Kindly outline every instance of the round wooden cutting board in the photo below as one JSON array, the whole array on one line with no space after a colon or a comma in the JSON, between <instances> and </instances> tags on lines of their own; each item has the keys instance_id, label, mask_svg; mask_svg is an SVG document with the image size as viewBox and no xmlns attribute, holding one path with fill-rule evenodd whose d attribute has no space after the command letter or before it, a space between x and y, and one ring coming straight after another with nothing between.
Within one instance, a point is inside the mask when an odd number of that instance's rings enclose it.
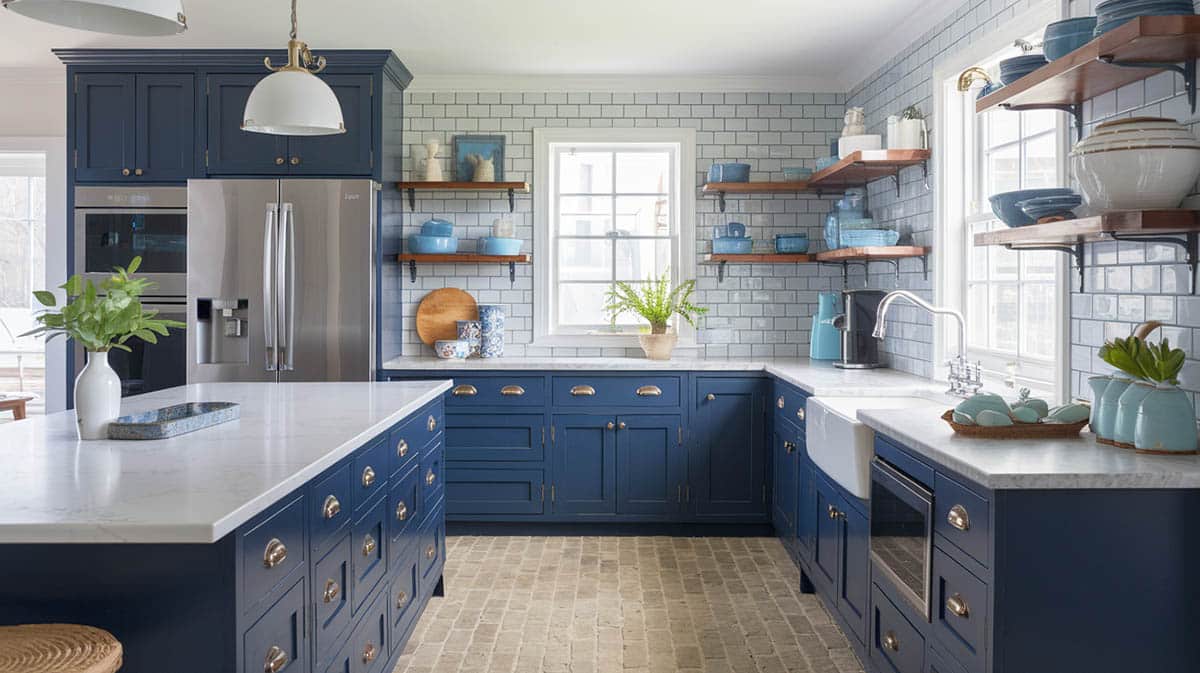
<instances>
[{"instance_id":1,"label":"round wooden cutting board","mask_svg":"<svg viewBox=\"0 0 1200 673\"><path fill-rule=\"evenodd\" d=\"M476 300L465 291L455 288L444 288L432 291L423 298L416 313L416 328L419 337L424 344L432 347L436 341L457 339L457 320L478 320L478 310Z\"/></svg>"}]
</instances>

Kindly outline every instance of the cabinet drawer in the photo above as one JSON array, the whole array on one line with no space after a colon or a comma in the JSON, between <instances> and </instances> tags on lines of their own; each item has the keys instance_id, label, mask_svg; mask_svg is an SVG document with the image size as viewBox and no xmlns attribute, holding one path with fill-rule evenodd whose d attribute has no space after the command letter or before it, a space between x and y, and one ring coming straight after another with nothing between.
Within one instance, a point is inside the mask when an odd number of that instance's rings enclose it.
<instances>
[{"instance_id":1,"label":"cabinet drawer","mask_svg":"<svg viewBox=\"0 0 1200 673\"><path fill-rule=\"evenodd\" d=\"M415 555L418 544L418 528L421 517L421 505L420 500L421 486L419 466L415 464L399 477L392 488L388 506L389 536L389 568L402 558Z\"/></svg>"},{"instance_id":2,"label":"cabinet drawer","mask_svg":"<svg viewBox=\"0 0 1200 673\"><path fill-rule=\"evenodd\" d=\"M950 542L985 566L990 566L989 542L990 532L990 508L989 501L942 474L938 473L935 478L934 513L934 530Z\"/></svg>"},{"instance_id":3,"label":"cabinet drawer","mask_svg":"<svg viewBox=\"0 0 1200 673\"><path fill-rule=\"evenodd\" d=\"M446 459L452 461L543 461L545 452L546 426L544 414L486 414L460 413L446 413L444 440Z\"/></svg>"},{"instance_id":4,"label":"cabinet drawer","mask_svg":"<svg viewBox=\"0 0 1200 673\"><path fill-rule=\"evenodd\" d=\"M501 514L534 515L543 513L544 494L543 489L544 478L542 469L509 469L486 467L462 467L454 466L446 469L446 513L452 515L484 515Z\"/></svg>"},{"instance_id":5,"label":"cabinet drawer","mask_svg":"<svg viewBox=\"0 0 1200 673\"><path fill-rule=\"evenodd\" d=\"M386 567L386 532L387 498L380 498L365 511L352 527L350 556L353 575L352 597L355 613L367 602L373 590L385 573Z\"/></svg>"},{"instance_id":6,"label":"cabinet drawer","mask_svg":"<svg viewBox=\"0 0 1200 673\"><path fill-rule=\"evenodd\" d=\"M886 671L890 673L923 673L925 643L920 633L901 613L877 584L872 584L872 618L870 643L868 643L869 655L879 671Z\"/></svg>"},{"instance_id":7,"label":"cabinet drawer","mask_svg":"<svg viewBox=\"0 0 1200 673\"><path fill-rule=\"evenodd\" d=\"M388 473L389 460L388 455L388 443L385 437L381 437L360 451L353 460L350 474L353 506L356 512L378 495L384 492Z\"/></svg>"},{"instance_id":8,"label":"cabinet drawer","mask_svg":"<svg viewBox=\"0 0 1200 673\"><path fill-rule=\"evenodd\" d=\"M306 673L309 669L308 644L305 632L305 588L304 579L302 576L263 616L246 631L243 642L243 671L273 670L279 673Z\"/></svg>"},{"instance_id":9,"label":"cabinet drawer","mask_svg":"<svg viewBox=\"0 0 1200 673\"><path fill-rule=\"evenodd\" d=\"M389 433L389 449L392 472L397 471L403 467L436 437L442 431L444 423L443 405L438 401L427 406L404 421Z\"/></svg>"},{"instance_id":10,"label":"cabinet drawer","mask_svg":"<svg viewBox=\"0 0 1200 673\"><path fill-rule=\"evenodd\" d=\"M941 550L935 548L933 555L933 626L935 635L944 648L970 669L984 670L987 636L988 594L987 585L964 568Z\"/></svg>"},{"instance_id":11,"label":"cabinet drawer","mask_svg":"<svg viewBox=\"0 0 1200 673\"><path fill-rule=\"evenodd\" d=\"M350 592L351 580L351 535L346 531L325 557L315 563L312 579L313 583L316 661L318 669L334 655L340 644L340 637L351 620Z\"/></svg>"},{"instance_id":12,"label":"cabinet drawer","mask_svg":"<svg viewBox=\"0 0 1200 673\"><path fill-rule=\"evenodd\" d=\"M545 402L545 379L540 377L505 376L493 377L468 377L454 376L455 385L446 396L446 405L451 408L477 406L542 406Z\"/></svg>"},{"instance_id":13,"label":"cabinet drawer","mask_svg":"<svg viewBox=\"0 0 1200 673\"><path fill-rule=\"evenodd\" d=\"M676 376L631 376L613 377L580 375L576 376L553 376L553 403L555 407L608 406L639 407L676 407L680 405L681 379Z\"/></svg>"},{"instance_id":14,"label":"cabinet drawer","mask_svg":"<svg viewBox=\"0 0 1200 673\"><path fill-rule=\"evenodd\" d=\"M247 610L256 605L282 583L295 569L306 566L303 497L296 497L253 524L242 534L243 606Z\"/></svg>"},{"instance_id":15,"label":"cabinet drawer","mask_svg":"<svg viewBox=\"0 0 1200 673\"><path fill-rule=\"evenodd\" d=\"M312 485L308 495L308 505L310 509L310 529L311 545L315 556L320 556L328 545L334 541L337 535L352 518L352 506L351 463L345 463Z\"/></svg>"},{"instance_id":16,"label":"cabinet drawer","mask_svg":"<svg viewBox=\"0 0 1200 673\"><path fill-rule=\"evenodd\" d=\"M403 646L419 612L418 605L419 562L417 553L411 553L398 566L398 570L393 572L390 587L390 595L388 599L390 619L389 652L393 653Z\"/></svg>"},{"instance_id":17,"label":"cabinet drawer","mask_svg":"<svg viewBox=\"0 0 1200 673\"><path fill-rule=\"evenodd\" d=\"M420 461L420 471L421 499L422 503L436 503L443 491L444 480L443 467L443 452L439 442L434 449L422 455ZM425 508L425 514L429 509Z\"/></svg>"},{"instance_id":18,"label":"cabinet drawer","mask_svg":"<svg viewBox=\"0 0 1200 673\"><path fill-rule=\"evenodd\" d=\"M773 388L772 407L774 411L774 415L777 420L785 420L799 425L801 430L804 431L805 415L805 406L808 395L792 385L776 380Z\"/></svg>"},{"instance_id":19,"label":"cabinet drawer","mask_svg":"<svg viewBox=\"0 0 1200 673\"><path fill-rule=\"evenodd\" d=\"M444 507L439 504L430 515L429 519L422 529L419 557L419 561L421 577L420 582L422 588L431 587L435 584L443 566L445 553L445 532Z\"/></svg>"},{"instance_id":20,"label":"cabinet drawer","mask_svg":"<svg viewBox=\"0 0 1200 673\"><path fill-rule=\"evenodd\" d=\"M388 592L384 591L379 593L367 609L351 636L347 654L350 660L350 673L380 673L389 659L387 648L387 605Z\"/></svg>"}]
</instances>

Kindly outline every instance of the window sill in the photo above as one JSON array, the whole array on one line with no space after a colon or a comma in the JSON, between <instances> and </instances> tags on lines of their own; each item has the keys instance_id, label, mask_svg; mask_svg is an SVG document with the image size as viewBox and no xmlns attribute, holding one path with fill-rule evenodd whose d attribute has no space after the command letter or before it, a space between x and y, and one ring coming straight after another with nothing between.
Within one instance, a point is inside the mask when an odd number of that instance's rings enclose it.
<instances>
[{"instance_id":1,"label":"window sill","mask_svg":"<svg viewBox=\"0 0 1200 673\"><path fill-rule=\"evenodd\" d=\"M639 334L559 334L557 335L543 335L538 337L528 346L536 348L572 347L577 348L640 348ZM693 335L680 335L676 348L695 348L699 345Z\"/></svg>"}]
</instances>

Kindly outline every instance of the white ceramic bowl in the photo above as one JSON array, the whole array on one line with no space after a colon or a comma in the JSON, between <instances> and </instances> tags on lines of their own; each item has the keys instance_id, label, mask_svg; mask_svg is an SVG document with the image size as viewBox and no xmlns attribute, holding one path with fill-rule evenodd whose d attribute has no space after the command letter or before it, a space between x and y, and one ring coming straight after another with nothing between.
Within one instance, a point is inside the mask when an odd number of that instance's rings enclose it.
<instances>
[{"instance_id":1,"label":"white ceramic bowl","mask_svg":"<svg viewBox=\"0 0 1200 673\"><path fill-rule=\"evenodd\" d=\"M1115 149L1134 149L1164 147L1200 147L1200 141L1193 137L1163 136L1144 136L1133 138L1119 137L1106 140L1094 140L1085 145L1080 144L1073 150L1072 154L1084 154Z\"/></svg>"},{"instance_id":2,"label":"white ceramic bowl","mask_svg":"<svg viewBox=\"0 0 1200 673\"><path fill-rule=\"evenodd\" d=\"M882 136L877 134L869 134L865 135L843 136L838 139L838 148L839 158L844 158L856 151L862 151L879 150L882 146Z\"/></svg>"},{"instance_id":3,"label":"white ceramic bowl","mask_svg":"<svg viewBox=\"0 0 1200 673\"><path fill-rule=\"evenodd\" d=\"M1128 210L1174 208L1191 192L1200 173L1200 148L1192 147L1164 148L1117 149L1072 154L1072 169L1084 198L1090 208L1100 210Z\"/></svg>"}]
</instances>

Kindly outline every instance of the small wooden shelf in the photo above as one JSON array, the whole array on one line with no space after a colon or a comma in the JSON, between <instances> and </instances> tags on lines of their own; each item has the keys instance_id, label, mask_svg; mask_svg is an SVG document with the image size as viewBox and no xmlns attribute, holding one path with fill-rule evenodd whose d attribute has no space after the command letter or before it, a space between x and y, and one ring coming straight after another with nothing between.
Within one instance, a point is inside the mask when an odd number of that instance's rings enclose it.
<instances>
[{"instance_id":1,"label":"small wooden shelf","mask_svg":"<svg viewBox=\"0 0 1200 673\"><path fill-rule=\"evenodd\" d=\"M531 253L522 253L514 255L490 255L471 253L420 254L404 252L397 256L398 262L409 264L410 282L416 282L416 270L418 262L433 264L442 263L465 264L507 264L509 268L510 283L515 283L515 265L531 263Z\"/></svg>"},{"instance_id":2,"label":"small wooden shelf","mask_svg":"<svg viewBox=\"0 0 1200 673\"><path fill-rule=\"evenodd\" d=\"M744 182L706 183L701 187L704 194L758 194L799 193L808 191L809 181L780 181L778 182Z\"/></svg>"},{"instance_id":3,"label":"small wooden shelf","mask_svg":"<svg viewBox=\"0 0 1200 673\"><path fill-rule=\"evenodd\" d=\"M790 253L762 253L740 254L728 254L714 253L705 256L704 263L762 263L766 264L785 263L805 263L815 261L816 257L810 254Z\"/></svg>"},{"instance_id":4,"label":"small wooden shelf","mask_svg":"<svg viewBox=\"0 0 1200 673\"><path fill-rule=\"evenodd\" d=\"M508 197L511 212L515 207L515 193L528 193L530 188L528 182L485 182L463 181L408 181L396 183L397 188L407 193L410 209L415 211L415 192L419 190L440 191L470 191L485 192L489 191L506 192Z\"/></svg>"},{"instance_id":5,"label":"small wooden shelf","mask_svg":"<svg viewBox=\"0 0 1200 673\"><path fill-rule=\"evenodd\" d=\"M879 246L877 247L849 247L818 253L816 259L822 262L859 262L881 260L894 260L926 256L930 248L919 246Z\"/></svg>"}]
</instances>

